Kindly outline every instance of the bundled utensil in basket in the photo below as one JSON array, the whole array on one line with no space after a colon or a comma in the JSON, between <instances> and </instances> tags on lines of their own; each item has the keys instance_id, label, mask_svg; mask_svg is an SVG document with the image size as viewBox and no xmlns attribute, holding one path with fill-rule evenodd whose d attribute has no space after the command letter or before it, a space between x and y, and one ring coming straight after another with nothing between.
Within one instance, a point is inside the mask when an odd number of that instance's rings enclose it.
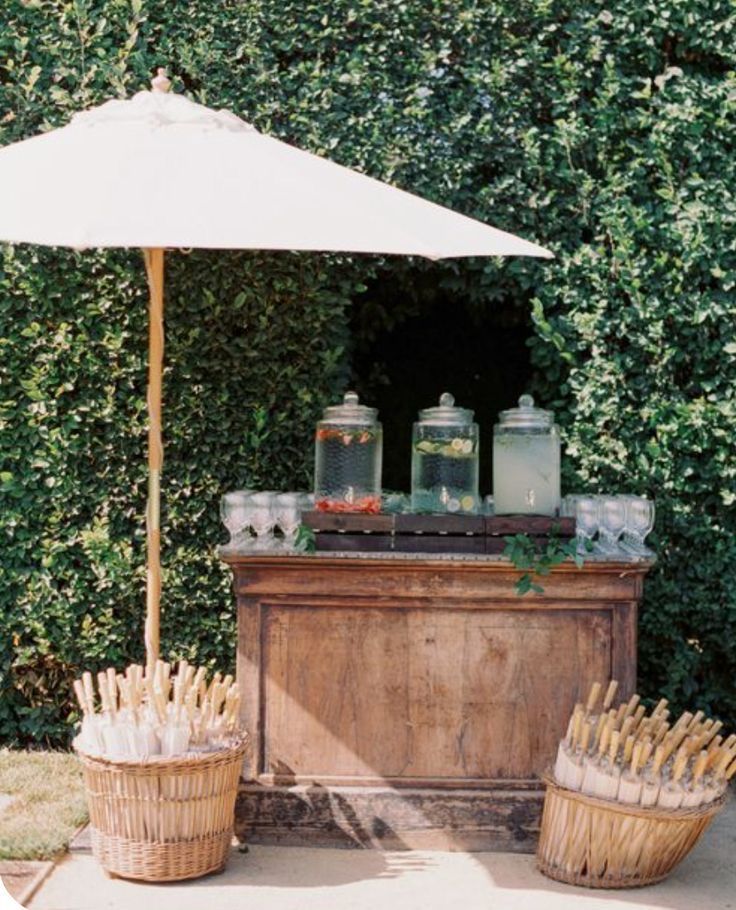
<instances>
[{"instance_id":1,"label":"bundled utensil in basket","mask_svg":"<svg viewBox=\"0 0 736 910\"><path fill-rule=\"evenodd\" d=\"M77 741L79 748L89 754L103 755L109 758L145 758L157 755L166 757L213 750L220 747L233 733L237 721L240 697L232 676L223 678L219 672L207 684L205 668L196 668L181 660L176 675L172 678L170 664L158 661L147 675L139 665L130 665L124 674L117 674L113 668L97 674L99 701L96 705L92 673L86 673L74 683L74 690L83 714L81 731Z\"/></svg>"},{"instance_id":2,"label":"bundled utensil in basket","mask_svg":"<svg viewBox=\"0 0 736 910\"><path fill-rule=\"evenodd\" d=\"M566 734L559 746L553 775L546 778L547 789L538 852L538 866L546 875L569 883L608 888L645 885L663 879L691 849L724 803L729 779L736 774L736 734L723 739L721 721L706 718L703 712L685 712L673 724L663 698L648 715L637 694L616 708L612 707L618 684L612 680L601 700L602 684L594 683L586 704L576 704Z\"/></svg>"},{"instance_id":3,"label":"bundled utensil in basket","mask_svg":"<svg viewBox=\"0 0 736 910\"><path fill-rule=\"evenodd\" d=\"M150 881L169 881L197 877L224 868L232 839L235 797L248 738L238 729L239 695L231 677L216 673L208 683L206 670L180 662L174 676L169 665L159 661L148 670L133 664L121 675L111 669L97 675L97 694L91 674L86 673L73 686L83 714L81 729L73 745L82 761L94 854L109 874Z\"/></svg>"}]
</instances>

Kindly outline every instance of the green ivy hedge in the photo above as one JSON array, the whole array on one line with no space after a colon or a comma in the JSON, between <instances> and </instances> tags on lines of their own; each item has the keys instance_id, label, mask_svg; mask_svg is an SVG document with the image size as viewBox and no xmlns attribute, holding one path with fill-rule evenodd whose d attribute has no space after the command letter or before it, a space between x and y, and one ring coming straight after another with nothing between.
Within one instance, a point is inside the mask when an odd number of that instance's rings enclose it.
<instances>
[{"instance_id":1,"label":"green ivy hedge","mask_svg":"<svg viewBox=\"0 0 736 910\"><path fill-rule=\"evenodd\" d=\"M230 664L233 658L233 613L228 579L211 554L218 536L217 499L222 489L248 483L272 487L304 485L309 474L309 433L319 408L346 382L349 365L348 310L358 305L365 330L396 317L389 307L432 284L480 308L502 303L533 314L530 343L539 397L557 410L567 438L567 488L645 491L657 499L659 565L648 582L641 626L642 689L736 718L735 467L732 449L736 344L733 293L736 270L733 142L736 98L734 12L726 0L622 1L562 0L334 0L317 3L300 0L3 0L4 25L0 33L0 142L7 143L65 122L74 110L145 88L156 65L168 65L177 87L206 104L231 108L263 130L545 244L558 254L552 265L525 260L424 263L284 254L171 254L168 265L164 484L165 650L188 658ZM3 547L0 563L0 740L65 739L68 681L79 668L140 658L142 649L146 314L143 270L137 253L84 253L5 247L0 274L0 439Z\"/></svg>"}]
</instances>

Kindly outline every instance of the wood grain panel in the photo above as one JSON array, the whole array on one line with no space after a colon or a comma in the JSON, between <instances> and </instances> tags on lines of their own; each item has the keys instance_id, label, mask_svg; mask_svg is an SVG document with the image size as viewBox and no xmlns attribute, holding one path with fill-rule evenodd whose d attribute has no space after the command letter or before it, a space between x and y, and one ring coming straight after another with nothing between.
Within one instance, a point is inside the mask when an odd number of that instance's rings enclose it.
<instances>
[{"instance_id":1,"label":"wood grain panel","mask_svg":"<svg viewBox=\"0 0 736 910\"><path fill-rule=\"evenodd\" d=\"M401 774L410 748L406 710L408 655L405 611L390 611L390 622L381 621L382 610L307 610L288 608L269 608L265 617L264 642L267 672L265 679L265 733L267 748L264 770L276 773L327 771L334 774L370 775Z\"/></svg>"},{"instance_id":2,"label":"wood grain panel","mask_svg":"<svg viewBox=\"0 0 736 910\"><path fill-rule=\"evenodd\" d=\"M235 827L238 837L253 843L392 849L410 849L533 852L538 834L543 796L542 790L457 790L446 792L420 788L397 791L386 788L301 786L268 788L252 784L242 784L237 801Z\"/></svg>"},{"instance_id":3,"label":"wood grain panel","mask_svg":"<svg viewBox=\"0 0 736 910\"><path fill-rule=\"evenodd\" d=\"M262 727L263 701L261 663L262 659L261 634L261 605L257 599L243 598L239 599L238 621L238 642L236 666L237 678L241 698L240 705L240 727L250 733L251 745L244 761L244 775L248 778L255 778L261 769L263 744Z\"/></svg>"},{"instance_id":4,"label":"wood grain panel","mask_svg":"<svg viewBox=\"0 0 736 910\"><path fill-rule=\"evenodd\" d=\"M455 849L533 849L541 795L534 775L548 765L572 704L583 697L594 678L619 677L622 697L631 694L636 679L636 615L648 563L588 563L581 571L566 563L544 580L544 594L519 598L513 589L518 573L502 560L379 559L362 556L229 556L238 597L238 680L242 697L242 718L256 742L239 802L239 830L254 838L283 843L421 846Z\"/></svg>"},{"instance_id":5,"label":"wood grain panel","mask_svg":"<svg viewBox=\"0 0 736 910\"><path fill-rule=\"evenodd\" d=\"M505 562L494 559L450 562L446 560L384 560L367 558L363 555L350 559L318 554L313 556L271 557L226 556L224 560L231 565L235 574L235 589L238 596L266 596L281 594L326 595L348 598L354 594L385 599L411 597L424 599L439 596L458 600L477 600L508 604L509 609L535 609L541 601L535 597L517 597L514 586L521 573ZM565 562L544 579L545 598L596 604L602 601L632 601L640 598L641 579L650 566L645 563L588 563L581 569Z\"/></svg>"},{"instance_id":6,"label":"wood grain panel","mask_svg":"<svg viewBox=\"0 0 736 910\"><path fill-rule=\"evenodd\" d=\"M349 608L349 603L337 607L309 608L279 605L263 607L264 715L262 719L265 750L262 771L282 776L326 774L345 777L522 778L539 774L550 760L573 703L595 678L606 678L610 670L611 610L514 612L453 609L438 610Z\"/></svg>"}]
</instances>

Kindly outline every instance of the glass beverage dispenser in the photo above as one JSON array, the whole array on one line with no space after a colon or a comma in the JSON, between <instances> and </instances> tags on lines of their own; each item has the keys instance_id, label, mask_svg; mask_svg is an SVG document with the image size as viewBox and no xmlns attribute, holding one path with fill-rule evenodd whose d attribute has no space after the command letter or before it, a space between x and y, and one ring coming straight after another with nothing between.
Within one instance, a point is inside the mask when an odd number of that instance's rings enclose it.
<instances>
[{"instance_id":1,"label":"glass beverage dispenser","mask_svg":"<svg viewBox=\"0 0 736 910\"><path fill-rule=\"evenodd\" d=\"M493 480L494 510L496 515L529 514L555 516L560 508L560 437L552 412L536 408L532 396L523 394L518 401L519 407L501 412L494 428L493 461Z\"/></svg>"},{"instance_id":2,"label":"glass beverage dispenser","mask_svg":"<svg viewBox=\"0 0 736 910\"><path fill-rule=\"evenodd\" d=\"M453 396L447 392L440 397L439 406L421 410L413 429L412 460L412 510L417 512L454 513L476 514L479 507L478 482L478 425L473 422L473 411L455 406Z\"/></svg>"},{"instance_id":3,"label":"glass beverage dispenser","mask_svg":"<svg viewBox=\"0 0 736 910\"><path fill-rule=\"evenodd\" d=\"M342 404L328 407L324 410L323 419L318 422L315 438L315 508L322 511L335 512L358 512L379 513L381 508L382 426L377 420L377 409L361 405L356 392L346 392Z\"/></svg>"}]
</instances>

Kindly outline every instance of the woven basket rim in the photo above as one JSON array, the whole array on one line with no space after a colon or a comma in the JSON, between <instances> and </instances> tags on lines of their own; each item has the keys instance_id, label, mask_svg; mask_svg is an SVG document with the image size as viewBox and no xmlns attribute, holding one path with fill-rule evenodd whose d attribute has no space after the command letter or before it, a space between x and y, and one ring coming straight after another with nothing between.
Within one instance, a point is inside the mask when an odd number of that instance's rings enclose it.
<instances>
[{"instance_id":1,"label":"woven basket rim","mask_svg":"<svg viewBox=\"0 0 736 910\"><path fill-rule=\"evenodd\" d=\"M182 768L205 768L209 765L214 765L230 761L239 754L244 754L249 743L249 733L242 731L234 735L229 745L215 751L167 757L161 756L151 756L139 759L115 759L86 752L78 745L79 736L73 740L72 746L82 762L89 766L131 772L157 770L164 772L170 770L178 770Z\"/></svg>"},{"instance_id":2,"label":"woven basket rim","mask_svg":"<svg viewBox=\"0 0 736 910\"><path fill-rule=\"evenodd\" d=\"M624 803L614 800L591 796L562 786L554 779L553 774L549 771L542 774L541 779L546 786L562 798L626 815L654 819L659 818L663 820L693 819L705 817L716 813L724 806L728 798L728 789L721 797L706 804L694 807L676 808L668 808L657 806L647 807L632 803Z\"/></svg>"}]
</instances>

